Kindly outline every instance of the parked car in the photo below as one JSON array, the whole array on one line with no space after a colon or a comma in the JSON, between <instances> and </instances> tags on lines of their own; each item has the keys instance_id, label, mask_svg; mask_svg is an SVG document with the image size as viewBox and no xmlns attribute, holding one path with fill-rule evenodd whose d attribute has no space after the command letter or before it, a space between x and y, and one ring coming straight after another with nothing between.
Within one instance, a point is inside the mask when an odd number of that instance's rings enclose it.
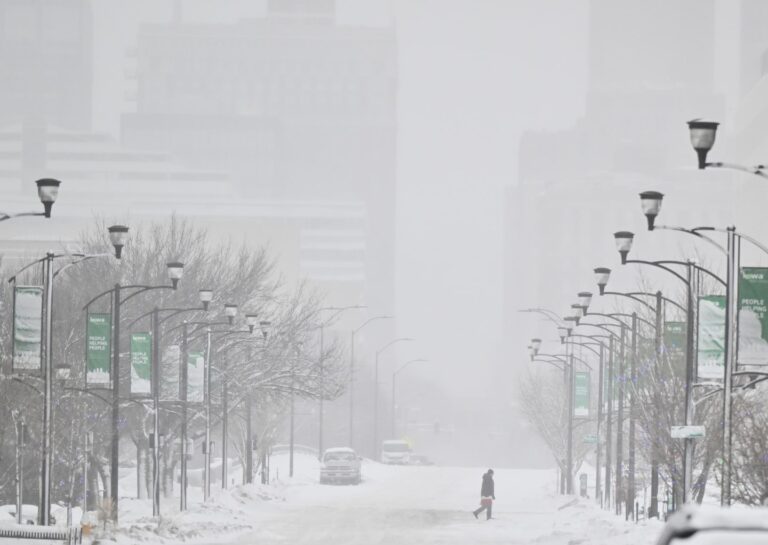
<instances>
[{"instance_id":1,"label":"parked car","mask_svg":"<svg viewBox=\"0 0 768 545\"><path fill-rule=\"evenodd\" d=\"M709 506L687 505L677 512L670 516L657 541L657 545L734 545L763 544L768 543L768 512L765 508L725 509Z\"/></svg>"},{"instance_id":2,"label":"parked car","mask_svg":"<svg viewBox=\"0 0 768 545\"><path fill-rule=\"evenodd\" d=\"M386 440L382 442L381 453L381 462L387 464L398 464L403 465L408 464L411 451L411 448L408 442L404 440Z\"/></svg>"},{"instance_id":3,"label":"parked car","mask_svg":"<svg viewBox=\"0 0 768 545\"><path fill-rule=\"evenodd\" d=\"M424 455L411 453L410 452L408 464L412 465L425 466L434 465L434 463L431 459Z\"/></svg>"},{"instance_id":4,"label":"parked car","mask_svg":"<svg viewBox=\"0 0 768 545\"><path fill-rule=\"evenodd\" d=\"M338 447L325 450L320 471L320 484L335 483L360 484L361 480L361 462L362 458L351 448L347 447Z\"/></svg>"}]
</instances>

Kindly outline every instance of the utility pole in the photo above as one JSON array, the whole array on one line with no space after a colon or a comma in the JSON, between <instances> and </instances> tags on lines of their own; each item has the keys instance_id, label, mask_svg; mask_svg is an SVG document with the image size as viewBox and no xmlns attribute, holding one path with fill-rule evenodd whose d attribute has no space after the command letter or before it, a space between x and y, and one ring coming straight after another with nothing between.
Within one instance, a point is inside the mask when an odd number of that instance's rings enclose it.
<instances>
[{"instance_id":1,"label":"utility pole","mask_svg":"<svg viewBox=\"0 0 768 545\"><path fill-rule=\"evenodd\" d=\"M574 385L573 352L574 348L572 343L566 343L566 359L564 363L568 368L568 392L567 396L568 404L568 425L567 448L567 461L566 465L567 469L566 483L567 487L566 493L569 495L573 494L573 447L574 401L573 397L574 393Z\"/></svg>"},{"instance_id":2,"label":"utility pole","mask_svg":"<svg viewBox=\"0 0 768 545\"><path fill-rule=\"evenodd\" d=\"M250 485L253 481L253 453L256 443L253 436L252 423L252 397L249 391L246 395L245 406L246 433L247 435L246 454L245 483ZM247 356L250 362L253 358L251 345L249 345L247 349Z\"/></svg>"},{"instance_id":3,"label":"utility pole","mask_svg":"<svg viewBox=\"0 0 768 545\"><path fill-rule=\"evenodd\" d=\"M180 488L180 510L183 511L187 509L187 435L188 367L189 363L188 344L188 325L186 319L182 325L182 338L180 370L181 387L180 391L181 411L181 465Z\"/></svg>"},{"instance_id":4,"label":"utility pole","mask_svg":"<svg viewBox=\"0 0 768 545\"><path fill-rule=\"evenodd\" d=\"M737 238L735 227L727 227L727 266L726 289L726 328L723 403L723 465L721 495L721 506L730 506L731 502L732 470L732 393L733 375L736 365L736 348L738 340L738 264L740 260L740 249Z\"/></svg>"},{"instance_id":5,"label":"utility pole","mask_svg":"<svg viewBox=\"0 0 768 545\"><path fill-rule=\"evenodd\" d=\"M289 476L291 479L294 475L294 458L295 436L295 396L294 392L295 386L295 371L296 361L299 356L299 347L297 346L296 358L292 359L291 370L290 406L290 431L289 450L290 448L289 457Z\"/></svg>"},{"instance_id":6,"label":"utility pole","mask_svg":"<svg viewBox=\"0 0 768 545\"><path fill-rule=\"evenodd\" d=\"M23 488L23 451L25 439L25 424L17 409L12 412L15 421L16 435L16 524L22 524Z\"/></svg>"},{"instance_id":7,"label":"utility pole","mask_svg":"<svg viewBox=\"0 0 768 545\"><path fill-rule=\"evenodd\" d=\"M349 394L349 447L354 449L354 422L355 400L354 389L355 379L354 375L355 369L355 340L356 330L351 330L350 349L350 359L349 388L348 386Z\"/></svg>"},{"instance_id":8,"label":"utility pole","mask_svg":"<svg viewBox=\"0 0 768 545\"><path fill-rule=\"evenodd\" d=\"M637 344L638 326L638 321L637 314L633 313L631 322L632 326L630 374L630 383L629 394L630 398L629 407L629 433L628 486L627 490L625 520L630 517L634 518L634 508L636 492L635 473L636 456L635 458L636 406L637 368L638 342Z\"/></svg>"},{"instance_id":9,"label":"utility pole","mask_svg":"<svg viewBox=\"0 0 768 545\"><path fill-rule=\"evenodd\" d=\"M42 433L42 463L40 485L40 501L38 517L38 524L46 526L50 524L51 482L52 456L52 395L53 377L52 348L52 303L53 269L54 253L48 252L45 259L45 283L44 287L45 301L45 327L44 350L44 399Z\"/></svg>"},{"instance_id":10,"label":"utility pole","mask_svg":"<svg viewBox=\"0 0 768 545\"><path fill-rule=\"evenodd\" d=\"M604 386L604 345L601 341L599 344L599 364L598 387L598 399L597 412L596 435L597 439L596 444L596 452L595 494L596 501L600 503L601 507L603 502L602 498L601 481L601 427L603 418Z\"/></svg>"},{"instance_id":11,"label":"utility pole","mask_svg":"<svg viewBox=\"0 0 768 545\"><path fill-rule=\"evenodd\" d=\"M695 366L694 342L695 336L695 311L696 297L698 293L698 284L693 262L689 261L687 265L687 278L688 288L687 305L688 309L687 323L686 373L685 388L685 426L692 425L694 416L693 389ZM683 503L689 502L692 482L693 448L692 439L685 438L684 445L683 484L682 497Z\"/></svg>"},{"instance_id":12,"label":"utility pole","mask_svg":"<svg viewBox=\"0 0 768 545\"><path fill-rule=\"evenodd\" d=\"M616 514L621 514L622 505L623 479L623 431L625 380L626 358L626 329L622 324L621 331L621 340L619 366L617 375L618 385L618 403L617 414L616 437L616 474L615 497L615 508Z\"/></svg>"},{"instance_id":13,"label":"utility pole","mask_svg":"<svg viewBox=\"0 0 768 545\"><path fill-rule=\"evenodd\" d=\"M120 393L120 312L121 288L120 284L116 283L113 290L112 313L112 330L113 334L112 345L112 396L111 429L110 484L111 507L112 513L111 519L117 527L118 519L118 510L119 462L119 415ZM153 366L157 365L153 361Z\"/></svg>"},{"instance_id":14,"label":"utility pole","mask_svg":"<svg viewBox=\"0 0 768 545\"><path fill-rule=\"evenodd\" d=\"M227 461L228 453L228 389L227 364L226 358L222 358L221 366L222 394L222 444L221 448L222 452L222 464L221 475L222 481L221 485L222 489L227 489L227 473L228 465Z\"/></svg>"},{"instance_id":15,"label":"utility pole","mask_svg":"<svg viewBox=\"0 0 768 545\"><path fill-rule=\"evenodd\" d=\"M648 514L649 518L655 517L659 518L658 500L659 480L659 452L658 444L660 441L661 433L658 416L659 405L658 394L655 388L653 395L654 402L652 409L654 419L651 448L651 497L650 506ZM661 290L656 292L655 319L655 346L654 375L657 379L660 375L662 360L662 341L664 328L663 317L664 303Z\"/></svg>"},{"instance_id":16,"label":"utility pole","mask_svg":"<svg viewBox=\"0 0 768 545\"><path fill-rule=\"evenodd\" d=\"M320 389L319 404L319 418L318 427L319 431L318 444L318 459L322 459L324 447L324 384L325 380L324 371L324 324L320 324L320 349L319 372Z\"/></svg>"},{"instance_id":17,"label":"utility pole","mask_svg":"<svg viewBox=\"0 0 768 545\"><path fill-rule=\"evenodd\" d=\"M154 307L152 315L153 340L152 347L153 354L152 359L152 372L154 385L153 392L153 461L153 517L160 517L160 453L161 449L160 438L160 421L159 417L160 401L160 391L161 387L160 380L160 363L159 311L158 307Z\"/></svg>"},{"instance_id":18,"label":"utility pole","mask_svg":"<svg viewBox=\"0 0 768 545\"><path fill-rule=\"evenodd\" d=\"M606 451L604 495L606 508L611 506L611 477L612 455L612 421L614 385L614 358L615 354L614 337L611 333L609 340L608 369L608 379L606 387L607 408L606 423Z\"/></svg>"},{"instance_id":19,"label":"utility pole","mask_svg":"<svg viewBox=\"0 0 768 545\"><path fill-rule=\"evenodd\" d=\"M208 500L210 496L211 468L211 441L210 437L211 433L211 372L212 360L211 337L211 330L209 326L206 333L206 344L204 389L205 395L205 433L204 456L204 501Z\"/></svg>"}]
</instances>

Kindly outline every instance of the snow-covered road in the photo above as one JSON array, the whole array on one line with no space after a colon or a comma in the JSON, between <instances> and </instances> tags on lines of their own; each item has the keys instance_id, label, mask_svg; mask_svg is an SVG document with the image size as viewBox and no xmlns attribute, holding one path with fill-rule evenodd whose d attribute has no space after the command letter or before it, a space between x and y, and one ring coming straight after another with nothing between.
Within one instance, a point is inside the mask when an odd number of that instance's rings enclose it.
<instances>
[{"instance_id":1,"label":"snow-covered road","mask_svg":"<svg viewBox=\"0 0 768 545\"><path fill-rule=\"evenodd\" d=\"M306 466L296 479L276 486L277 500L259 502L251 507L243 506L247 513L237 517L240 528L246 520L254 527L235 536L219 536L209 543L255 544L260 543L319 545L395 544L402 545L431 544L515 544L519 543L566 544L586 543L593 544L640 545L653 543L660 526L654 522L650 525L625 523L613 515L598 509L589 501L581 501L563 508L570 500L554 494L554 473L550 471L496 470L497 501L494 507L494 520L475 520L470 511L477 506L482 469L434 467L397 467L365 463L365 480L360 486L320 486ZM317 463L308 458L302 458L296 463L310 465Z\"/></svg>"}]
</instances>

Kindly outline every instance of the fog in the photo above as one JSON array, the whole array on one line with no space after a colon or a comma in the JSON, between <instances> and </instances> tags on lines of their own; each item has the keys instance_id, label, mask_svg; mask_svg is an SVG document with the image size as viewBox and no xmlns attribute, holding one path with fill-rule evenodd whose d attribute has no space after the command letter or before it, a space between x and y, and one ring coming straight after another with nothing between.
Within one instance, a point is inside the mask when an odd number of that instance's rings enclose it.
<instances>
[{"instance_id":1,"label":"fog","mask_svg":"<svg viewBox=\"0 0 768 545\"><path fill-rule=\"evenodd\" d=\"M17 214L37 207L33 183L38 177L62 180L51 219L17 218L3 225L0 241L4 278L47 252L110 251L103 227L119 223L131 227L123 263L68 276L58 303L69 312L96 296L87 287L155 280L165 264L140 261L144 258L187 261L180 248L196 249L181 281L197 289L216 282L213 304L238 303L238 320L251 311L271 324L308 364L305 384L298 388L292 367L291 382L255 395L246 384L252 370L232 379L250 392L237 399L255 404L267 451L291 441L308 448L351 447L367 458L378 459L382 440L404 438L416 452L443 466L549 470L558 466L551 442L536 422L530 390L551 384L527 352L532 338L542 339L542 353L561 352L560 334L551 319L522 309L546 309L563 318L582 291L591 291L601 312L635 312L622 302L598 297L593 268L613 268L609 290L664 292L682 300L684 290L667 273L621 264L612 233L626 229L637 234L631 256L637 259L692 259L724 276L726 269L716 249L665 230L648 234L637 194L651 189L665 194L663 224L737 226L758 239L768 237L762 209L766 187L745 174L716 168L698 172L685 121L700 118L722 122L714 154L741 164L759 164L768 154L764 125L768 6L756 0L135 0L0 0L0 211ZM69 340L52 353L84 376L83 333L73 326ZM15 367L11 341L3 339L3 371L9 377ZM768 262L762 253L745 247L742 259L755 266ZM178 293L156 300L171 307L190 304ZM19 280L37 286L43 277L29 272ZM131 319L152 308L149 301L130 310ZM11 292L3 294L4 310L14 306ZM236 261L239 248L254 261ZM287 394L295 405L291 421Z\"/></svg>"}]
</instances>

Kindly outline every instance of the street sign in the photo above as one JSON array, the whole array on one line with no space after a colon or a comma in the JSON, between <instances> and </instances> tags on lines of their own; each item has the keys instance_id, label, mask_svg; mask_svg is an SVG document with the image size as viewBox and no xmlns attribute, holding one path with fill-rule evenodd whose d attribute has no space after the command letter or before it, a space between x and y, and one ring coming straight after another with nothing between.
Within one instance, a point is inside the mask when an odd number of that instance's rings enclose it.
<instances>
[{"instance_id":1,"label":"street sign","mask_svg":"<svg viewBox=\"0 0 768 545\"><path fill-rule=\"evenodd\" d=\"M677 439L690 439L701 438L705 437L705 426L672 426L671 431L671 437Z\"/></svg>"}]
</instances>

